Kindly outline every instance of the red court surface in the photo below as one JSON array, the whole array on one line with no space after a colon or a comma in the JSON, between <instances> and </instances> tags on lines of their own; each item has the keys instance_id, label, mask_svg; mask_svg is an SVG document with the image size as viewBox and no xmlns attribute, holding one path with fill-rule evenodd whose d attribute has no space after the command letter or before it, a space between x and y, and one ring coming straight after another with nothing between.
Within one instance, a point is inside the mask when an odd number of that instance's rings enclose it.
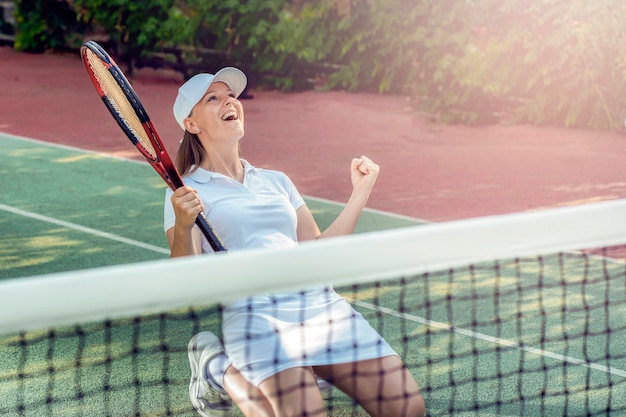
<instances>
[{"instance_id":1,"label":"red court surface","mask_svg":"<svg viewBox=\"0 0 626 417\"><path fill-rule=\"evenodd\" d=\"M476 127L436 125L425 119L402 97L336 92L307 92L287 94L251 90L254 99L243 101L246 117L246 135L242 142L242 155L256 166L286 171L305 195L345 202L350 192L349 167L351 157L365 154L381 165L381 174L368 207L433 221L440 221L545 208L626 197L626 133L500 125ZM139 158L98 97L78 56L66 55L37 55L18 53L7 47L0 47L0 132L124 156ZM132 84L170 152L174 154L181 133L172 116L171 108L181 77L173 73L141 70Z\"/></svg>"}]
</instances>

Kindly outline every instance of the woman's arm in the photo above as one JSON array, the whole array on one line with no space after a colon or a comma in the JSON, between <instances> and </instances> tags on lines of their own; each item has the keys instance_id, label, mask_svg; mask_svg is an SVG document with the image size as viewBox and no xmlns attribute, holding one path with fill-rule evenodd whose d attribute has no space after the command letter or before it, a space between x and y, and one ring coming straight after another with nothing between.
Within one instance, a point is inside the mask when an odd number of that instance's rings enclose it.
<instances>
[{"instance_id":1,"label":"woman's arm","mask_svg":"<svg viewBox=\"0 0 626 417\"><path fill-rule=\"evenodd\" d=\"M170 257L188 256L201 254L201 232L193 226L198 215L204 208L201 200L194 189L185 186L176 190L172 196L171 199L175 214L175 226L167 230L166 235L171 252Z\"/></svg>"},{"instance_id":2,"label":"woman's arm","mask_svg":"<svg viewBox=\"0 0 626 417\"><path fill-rule=\"evenodd\" d=\"M379 172L379 166L363 155L361 158L353 158L351 165L351 178L353 189L351 196L344 208L338 216L328 228L321 233L310 210L305 206L300 207L297 211L298 221L298 227L297 231L299 241L339 236L353 233L360 215L366 204Z\"/></svg>"}]
</instances>

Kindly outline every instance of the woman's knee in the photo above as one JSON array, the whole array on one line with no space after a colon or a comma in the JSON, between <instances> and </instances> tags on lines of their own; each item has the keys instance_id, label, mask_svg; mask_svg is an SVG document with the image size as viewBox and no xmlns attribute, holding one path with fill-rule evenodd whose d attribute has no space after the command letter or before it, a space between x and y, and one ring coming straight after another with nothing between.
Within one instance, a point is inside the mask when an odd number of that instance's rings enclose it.
<instances>
[{"instance_id":1,"label":"woman's knee","mask_svg":"<svg viewBox=\"0 0 626 417\"><path fill-rule=\"evenodd\" d=\"M275 415L279 417L308 416L315 417L326 416L326 408L320 393L315 375L310 367L298 367L285 370L268 378L261 383L259 387L271 404Z\"/></svg>"},{"instance_id":2,"label":"woman's knee","mask_svg":"<svg viewBox=\"0 0 626 417\"><path fill-rule=\"evenodd\" d=\"M224 380L225 389L243 414L247 417L275 417L272 407L265 396L259 388L250 383L238 370L231 366L227 371Z\"/></svg>"},{"instance_id":3,"label":"woman's knee","mask_svg":"<svg viewBox=\"0 0 626 417\"><path fill-rule=\"evenodd\" d=\"M421 391L417 393L409 399L406 416L417 417L424 417L426 409L424 400Z\"/></svg>"},{"instance_id":4,"label":"woman's knee","mask_svg":"<svg viewBox=\"0 0 626 417\"><path fill-rule=\"evenodd\" d=\"M425 404L421 393L418 391L411 393L403 393L402 398L394 397L388 397L377 400L375 402L367 404L362 404L364 409L373 417L423 417L425 414Z\"/></svg>"},{"instance_id":5,"label":"woman's knee","mask_svg":"<svg viewBox=\"0 0 626 417\"><path fill-rule=\"evenodd\" d=\"M341 365L325 366L315 370L318 374L331 382L359 403L371 416L380 417L422 417L425 413L425 406L423 397L415 380L400 358L395 355L382 358Z\"/></svg>"}]
</instances>

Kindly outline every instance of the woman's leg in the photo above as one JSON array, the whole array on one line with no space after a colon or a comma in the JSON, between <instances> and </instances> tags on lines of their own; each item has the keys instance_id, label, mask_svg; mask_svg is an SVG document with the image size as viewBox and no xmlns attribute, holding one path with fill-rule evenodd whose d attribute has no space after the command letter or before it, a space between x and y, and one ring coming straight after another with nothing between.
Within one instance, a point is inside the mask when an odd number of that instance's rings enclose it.
<instances>
[{"instance_id":1,"label":"woman's leg","mask_svg":"<svg viewBox=\"0 0 626 417\"><path fill-rule=\"evenodd\" d=\"M276 417L321 417L326 416L326 408L317 383L317 379L311 367L298 367L285 370L266 379L258 386L269 402Z\"/></svg>"},{"instance_id":2,"label":"woman's leg","mask_svg":"<svg viewBox=\"0 0 626 417\"><path fill-rule=\"evenodd\" d=\"M373 417L422 417L426 411L423 398L417 383L399 357L395 356L388 356L382 358L342 364L315 367L315 372L320 376L351 397L356 401Z\"/></svg>"},{"instance_id":3,"label":"woman's leg","mask_svg":"<svg viewBox=\"0 0 626 417\"><path fill-rule=\"evenodd\" d=\"M272 407L260 390L245 379L238 370L233 367L225 356L221 341L212 332L200 332L192 337L188 345L188 353L191 370L189 392L192 403L197 412L204 417L233 417L232 401L234 401L246 417L274 417ZM214 361L219 362L212 371Z\"/></svg>"},{"instance_id":4,"label":"woman's leg","mask_svg":"<svg viewBox=\"0 0 626 417\"><path fill-rule=\"evenodd\" d=\"M224 376L224 387L232 399L246 417L273 417L274 415L271 405L259 388L250 383L234 366L229 366Z\"/></svg>"}]
</instances>

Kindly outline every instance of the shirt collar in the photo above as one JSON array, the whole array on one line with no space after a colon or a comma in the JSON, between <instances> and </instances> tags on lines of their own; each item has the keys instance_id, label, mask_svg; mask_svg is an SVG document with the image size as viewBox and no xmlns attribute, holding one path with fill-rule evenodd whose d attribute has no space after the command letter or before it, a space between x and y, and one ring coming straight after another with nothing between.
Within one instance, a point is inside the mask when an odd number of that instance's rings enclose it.
<instances>
[{"instance_id":1,"label":"shirt collar","mask_svg":"<svg viewBox=\"0 0 626 417\"><path fill-rule=\"evenodd\" d=\"M186 177L192 180L199 183L208 183L211 179L222 178L226 177L222 174L218 173L204 169L205 168L198 167L190 174ZM244 177L248 175L248 173L253 172L256 168L252 165L246 160L242 158L240 158L244 168Z\"/></svg>"}]
</instances>

